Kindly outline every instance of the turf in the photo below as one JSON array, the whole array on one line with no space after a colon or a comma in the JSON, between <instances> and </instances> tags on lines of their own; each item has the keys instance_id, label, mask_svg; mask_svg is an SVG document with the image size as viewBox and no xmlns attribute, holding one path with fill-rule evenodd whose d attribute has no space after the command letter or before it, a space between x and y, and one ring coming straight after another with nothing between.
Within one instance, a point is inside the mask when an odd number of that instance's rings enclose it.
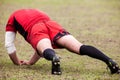
<instances>
[{"instance_id":1,"label":"turf","mask_svg":"<svg viewBox=\"0 0 120 80\"><path fill-rule=\"evenodd\" d=\"M68 50L62 49L64 50L55 50L57 54L61 57L61 65L63 73L61 76L55 76L50 74L51 72L51 63L48 61L42 58L34 65L32 66L17 66L13 65L13 64L9 58L5 48L4 45L5 26L8 18L13 11L24 8L36 8L41 10L45 12L54 20L58 22L73 35L81 42L84 44L87 44L92 45L96 47L102 51L107 55L117 61L120 66L120 13L120 1L118 0L67 0L0 0L0 38L0 69L0 79L3 80L120 80L120 75L110 75L106 68L106 65L102 62L98 60L93 59L86 56L80 56L67 51ZM34 51L28 43L26 43L24 39L18 34L15 42L17 49L17 55L18 55L20 59L24 59L29 60L30 55L34 52Z\"/></svg>"}]
</instances>

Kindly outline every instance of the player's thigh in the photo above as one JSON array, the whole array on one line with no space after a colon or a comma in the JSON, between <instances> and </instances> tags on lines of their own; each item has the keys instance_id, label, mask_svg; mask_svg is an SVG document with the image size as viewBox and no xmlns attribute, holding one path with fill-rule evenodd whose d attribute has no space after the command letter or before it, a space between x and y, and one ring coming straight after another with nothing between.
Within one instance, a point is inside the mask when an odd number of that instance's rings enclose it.
<instances>
[{"instance_id":1,"label":"player's thigh","mask_svg":"<svg viewBox=\"0 0 120 80\"><path fill-rule=\"evenodd\" d=\"M52 47L50 39L46 38L42 39L37 43L37 51L38 49L39 53L43 53L45 49L49 48L52 49Z\"/></svg>"},{"instance_id":2,"label":"player's thigh","mask_svg":"<svg viewBox=\"0 0 120 80\"><path fill-rule=\"evenodd\" d=\"M81 43L71 35L66 35L62 37L56 41L57 43L58 44L64 47L70 51L74 52L75 53L79 53L80 46L84 45Z\"/></svg>"}]
</instances>

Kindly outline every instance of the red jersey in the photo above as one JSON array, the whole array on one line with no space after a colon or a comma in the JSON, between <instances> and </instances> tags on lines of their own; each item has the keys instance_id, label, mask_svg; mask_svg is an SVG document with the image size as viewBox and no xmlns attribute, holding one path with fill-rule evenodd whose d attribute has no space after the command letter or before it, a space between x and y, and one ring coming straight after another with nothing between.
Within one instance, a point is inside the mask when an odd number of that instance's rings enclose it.
<instances>
[{"instance_id":1,"label":"red jersey","mask_svg":"<svg viewBox=\"0 0 120 80\"><path fill-rule=\"evenodd\" d=\"M48 17L49 16L44 13L44 12L33 9L24 9L16 11L10 16L10 17L6 26L6 31L11 31L16 32L17 31L26 39L29 32L30 32L33 25L39 22L49 21L51 19Z\"/></svg>"}]
</instances>

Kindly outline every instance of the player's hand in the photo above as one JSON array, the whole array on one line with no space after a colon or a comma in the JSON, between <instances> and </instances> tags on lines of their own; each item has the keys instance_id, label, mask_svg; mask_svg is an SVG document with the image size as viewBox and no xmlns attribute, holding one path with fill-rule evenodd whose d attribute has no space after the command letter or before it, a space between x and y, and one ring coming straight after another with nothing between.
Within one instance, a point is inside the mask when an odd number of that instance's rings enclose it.
<instances>
[{"instance_id":1,"label":"player's hand","mask_svg":"<svg viewBox=\"0 0 120 80\"><path fill-rule=\"evenodd\" d=\"M31 65L28 63L30 62L26 60L22 60L20 61L21 65Z\"/></svg>"}]
</instances>

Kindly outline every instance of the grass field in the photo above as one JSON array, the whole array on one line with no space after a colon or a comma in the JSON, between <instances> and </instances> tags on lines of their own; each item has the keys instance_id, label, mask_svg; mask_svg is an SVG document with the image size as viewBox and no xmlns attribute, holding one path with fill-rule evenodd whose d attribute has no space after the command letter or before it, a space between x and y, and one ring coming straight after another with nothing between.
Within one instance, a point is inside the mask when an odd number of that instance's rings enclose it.
<instances>
[{"instance_id":1,"label":"grass field","mask_svg":"<svg viewBox=\"0 0 120 80\"><path fill-rule=\"evenodd\" d=\"M52 19L57 21L66 29L73 35L82 43L92 45L98 48L106 54L118 62L119 66L120 64L120 0L0 0L0 52L0 80L120 80L120 75L110 75L106 68L106 65L102 62L98 60L93 59L86 56L81 57L81 56L74 54L63 49L64 50L56 50L57 56L58 54L61 58L61 65L63 73L61 76L55 76L50 74L51 72L51 63L48 61L42 58L34 65L32 66L15 66L10 60L7 53L5 48L4 47L4 42L5 26L8 18L10 14L14 11L18 9L25 8L36 8L41 10L47 13ZM17 53L21 60L22 59L29 59L30 55L34 52L30 45L27 43L25 41L18 33L17 36L15 43L17 48Z\"/></svg>"}]
</instances>

